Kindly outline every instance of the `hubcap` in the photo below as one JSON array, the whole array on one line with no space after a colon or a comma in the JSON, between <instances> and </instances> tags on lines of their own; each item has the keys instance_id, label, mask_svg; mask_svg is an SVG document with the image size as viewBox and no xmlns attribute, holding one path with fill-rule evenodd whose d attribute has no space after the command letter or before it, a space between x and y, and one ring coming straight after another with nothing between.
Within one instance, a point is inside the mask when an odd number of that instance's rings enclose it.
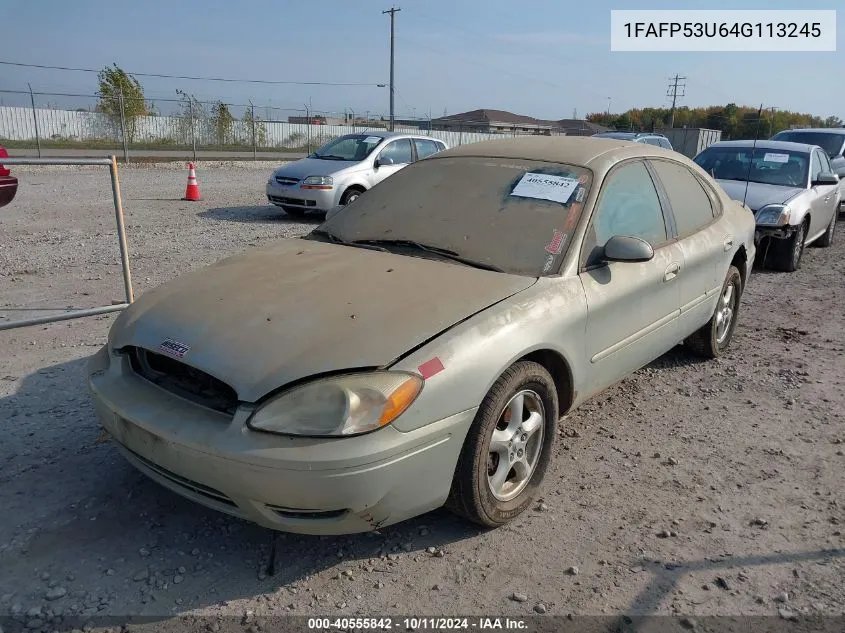
<instances>
[{"instance_id":1,"label":"hubcap","mask_svg":"<svg viewBox=\"0 0 845 633\"><path fill-rule=\"evenodd\" d=\"M716 335L717 343L721 345L727 337L733 319L735 308L735 285L731 283L724 288L719 301L716 314Z\"/></svg>"},{"instance_id":2,"label":"hubcap","mask_svg":"<svg viewBox=\"0 0 845 633\"><path fill-rule=\"evenodd\" d=\"M489 488L494 497L501 501L508 501L519 495L527 485L538 463L542 448L545 423L545 414L542 401L536 392L524 389L512 397L505 407L492 434L487 463L487 475Z\"/></svg>"},{"instance_id":3,"label":"hubcap","mask_svg":"<svg viewBox=\"0 0 845 633\"><path fill-rule=\"evenodd\" d=\"M349 204L355 201L359 195L360 194L354 193L350 194L347 198L346 204Z\"/></svg>"},{"instance_id":4,"label":"hubcap","mask_svg":"<svg viewBox=\"0 0 845 633\"><path fill-rule=\"evenodd\" d=\"M797 233L795 237L795 244L793 248L793 264L796 265L800 259L802 253L804 242L804 225L802 224Z\"/></svg>"}]
</instances>

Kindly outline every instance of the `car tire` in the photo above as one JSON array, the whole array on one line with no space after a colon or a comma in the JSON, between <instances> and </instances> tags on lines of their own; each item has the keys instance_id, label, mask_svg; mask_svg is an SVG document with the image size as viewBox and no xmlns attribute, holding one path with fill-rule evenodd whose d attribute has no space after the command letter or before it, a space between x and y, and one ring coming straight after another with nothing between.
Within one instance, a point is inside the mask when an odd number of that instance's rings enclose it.
<instances>
[{"instance_id":1,"label":"car tire","mask_svg":"<svg viewBox=\"0 0 845 633\"><path fill-rule=\"evenodd\" d=\"M730 266L719 296L718 302L713 314L708 322L685 341L685 345L697 355L711 359L719 357L726 351L732 339L738 316L742 289L742 279L739 270L734 266Z\"/></svg>"},{"instance_id":2,"label":"car tire","mask_svg":"<svg viewBox=\"0 0 845 633\"><path fill-rule=\"evenodd\" d=\"M558 410L557 390L549 372L539 364L528 361L519 361L506 370L493 385L481 403L461 451L446 507L465 519L488 528L500 527L524 512L535 498L548 466L556 433ZM500 450L490 449L498 444Z\"/></svg>"},{"instance_id":3,"label":"car tire","mask_svg":"<svg viewBox=\"0 0 845 633\"><path fill-rule=\"evenodd\" d=\"M342 196L340 201L340 205L344 206L351 203L356 199L364 192L359 189L353 187L346 190Z\"/></svg>"},{"instance_id":4,"label":"car tire","mask_svg":"<svg viewBox=\"0 0 845 633\"><path fill-rule=\"evenodd\" d=\"M797 229L790 238L783 240L773 240L770 250L770 257L774 268L784 272L794 272L799 269L801 260L805 247L807 223L805 220Z\"/></svg>"},{"instance_id":5,"label":"car tire","mask_svg":"<svg viewBox=\"0 0 845 633\"><path fill-rule=\"evenodd\" d=\"M838 217L838 213L834 213L830 223L824 235L820 237L816 243L817 246L822 247L830 247L833 243L836 224Z\"/></svg>"},{"instance_id":6,"label":"car tire","mask_svg":"<svg viewBox=\"0 0 845 633\"><path fill-rule=\"evenodd\" d=\"M292 217L300 218L305 216L307 210L296 207L288 206L282 206L282 207L286 214Z\"/></svg>"}]
</instances>

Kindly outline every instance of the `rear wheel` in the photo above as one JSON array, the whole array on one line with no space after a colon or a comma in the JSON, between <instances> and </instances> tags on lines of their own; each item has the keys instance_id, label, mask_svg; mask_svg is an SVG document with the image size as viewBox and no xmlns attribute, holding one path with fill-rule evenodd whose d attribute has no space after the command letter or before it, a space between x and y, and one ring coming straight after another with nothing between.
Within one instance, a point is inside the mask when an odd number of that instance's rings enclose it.
<instances>
[{"instance_id":1,"label":"rear wheel","mask_svg":"<svg viewBox=\"0 0 845 633\"><path fill-rule=\"evenodd\" d=\"M819 247L827 247L831 246L833 242L838 213L834 213L830 223L825 233L816 243Z\"/></svg>"},{"instance_id":2,"label":"rear wheel","mask_svg":"<svg viewBox=\"0 0 845 633\"><path fill-rule=\"evenodd\" d=\"M740 272L735 266L731 266L724 282L715 311L708 323L696 332L685 341L686 346L698 355L708 358L716 358L722 355L729 345L736 325L742 287L742 282Z\"/></svg>"},{"instance_id":3,"label":"rear wheel","mask_svg":"<svg viewBox=\"0 0 845 633\"><path fill-rule=\"evenodd\" d=\"M770 249L770 256L773 266L778 270L786 272L794 272L799 268L805 245L807 223L805 222L798 227L790 238L782 240L773 240Z\"/></svg>"},{"instance_id":4,"label":"rear wheel","mask_svg":"<svg viewBox=\"0 0 845 633\"><path fill-rule=\"evenodd\" d=\"M485 527L499 527L524 512L535 498L548 466L555 436L558 407L557 392L551 375L540 364L521 360L509 368L495 383L482 402L461 452L447 505L456 514Z\"/></svg>"}]
</instances>

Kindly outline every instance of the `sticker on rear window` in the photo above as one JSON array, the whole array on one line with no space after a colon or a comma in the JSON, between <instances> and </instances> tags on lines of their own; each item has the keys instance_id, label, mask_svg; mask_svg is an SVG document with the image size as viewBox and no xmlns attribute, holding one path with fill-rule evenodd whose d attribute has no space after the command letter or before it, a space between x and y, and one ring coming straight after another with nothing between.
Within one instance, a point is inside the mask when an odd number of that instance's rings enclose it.
<instances>
[{"instance_id":1,"label":"sticker on rear window","mask_svg":"<svg viewBox=\"0 0 845 633\"><path fill-rule=\"evenodd\" d=\"M371 136L364 139L363 142L367 144L375 143L375 144L379 143L382 139L382 137L379 137Z\"/></svg>"},{"instance_id":2,"label":"sticker on rear window","mask_svg":"<svg viewBox=\"0 0 845 633\"><path fill-rule=\"evenodd\" d=\"M789 160L789 155L781 153L766 153L763 158L764 162L777 163L787 163Z\"/></svg>"},{"instance_id":3,"label":"sticker on rear window","mask_svg":"<svg viewBox=\"0 0 845 633\"><path fill-rule=\"evenodd\" d=\"M510 195L529 198L548 200L566 204L580 183L578 179L560 176L529 172L524 175L514 188Z\"/></svg>"}]
</instances>

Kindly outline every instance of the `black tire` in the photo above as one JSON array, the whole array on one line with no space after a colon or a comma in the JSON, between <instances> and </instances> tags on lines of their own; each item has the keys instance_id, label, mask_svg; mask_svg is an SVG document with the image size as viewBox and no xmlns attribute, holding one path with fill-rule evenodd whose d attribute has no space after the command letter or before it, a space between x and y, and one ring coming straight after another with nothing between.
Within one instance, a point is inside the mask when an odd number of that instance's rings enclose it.
<instances>
[{"instance_id":1,"label":"black tire","mask_svg":"<svg viewBox=\"0 0 845 633\"><path fill-rule=\"evenodd\" d=\"M709 321L685 341L685 345L694 353L702 357L712 359L721 356L729 347L737 322L742 291L742 280L739 270L734 266L730 266L721 290L716 308ZM730 321L725 332L721 332L721 325L726 317L725 308L730 310L729 316ZM732 288L731 292L730 305L724 303L728 287Z\"/></svg>"},{"instance_id":2,"label":"black tire","mask_svg":"<svg viewBox=\"0 0 845 633\"><path fill-rule=\"evenodd\" d=\"M838 217L838 213L834 213L830 223L824 235L819 238L815 244L820 247L830 247L833 243L836 224Z\"/></svg>"},{"instance_id":3,"label":"black tire","mask_svg":"<svg viewBox=\"0 0 845 633\"><path fill-rule=\"evenodd\" d=\"M799 269L801 260L805 247L807 223L806 221L799 226L790 238L782 240L773 240L770 249L769 257L772 264L775 269L785 272L794 272Z\"/></svg>"},{"instance_id":4,"label":"black tire","mask_svg":"<svg viewBox=\"0 0 845 633\"><path fill-rule=\"evenodd\" d=\"M340 200L340 204L345 206L345 205L349 204L359 197L363 192L362 190L356 187L350 187L345 191Z\"/></svg>"},{"instance_id":5,"label":"black tire","mask_svg":"<svg viewBox=\"0 0 845 633\"><path fill-rule=\"evenodd\" d=\"M463 518L486 527L498 527L510 521L525 511L535 498L548 467L556 434L558 411L557 389L548 371L539 364L528 361L519 361L505 371L488 392L481 404L466 439L460 455L446 507ZM535 406L542 405L542 420L536 427L543 432L541 437L524 433L520 425L513 437L522 439L526 461L530 452L537 451L533 469L523 480L522 488L512 484L514 496L505 500L495 497L489 482L490 468L496 469L501 464L490 462L499 455L490 451L493 433L501 423L505 423L505 409L520 392L525 392L525 402ZM511 480L510 473L517 473L505 463L501 471L508 469L507 482ZM511 427L501 430L507 434ZM525 444L526 434L529 438Z\"/></svg>"},{"instance_id":6,"label":"black tire","mask_svg":"<svg viewBox=\"0 0 845 633\"><path fill-rule=\"evenodd\" d=\"M290 216L299 218L305 216L306 210L301 208L289 206L283 206L282 207L286 214Z\"/></svg>"}]
</instances>

